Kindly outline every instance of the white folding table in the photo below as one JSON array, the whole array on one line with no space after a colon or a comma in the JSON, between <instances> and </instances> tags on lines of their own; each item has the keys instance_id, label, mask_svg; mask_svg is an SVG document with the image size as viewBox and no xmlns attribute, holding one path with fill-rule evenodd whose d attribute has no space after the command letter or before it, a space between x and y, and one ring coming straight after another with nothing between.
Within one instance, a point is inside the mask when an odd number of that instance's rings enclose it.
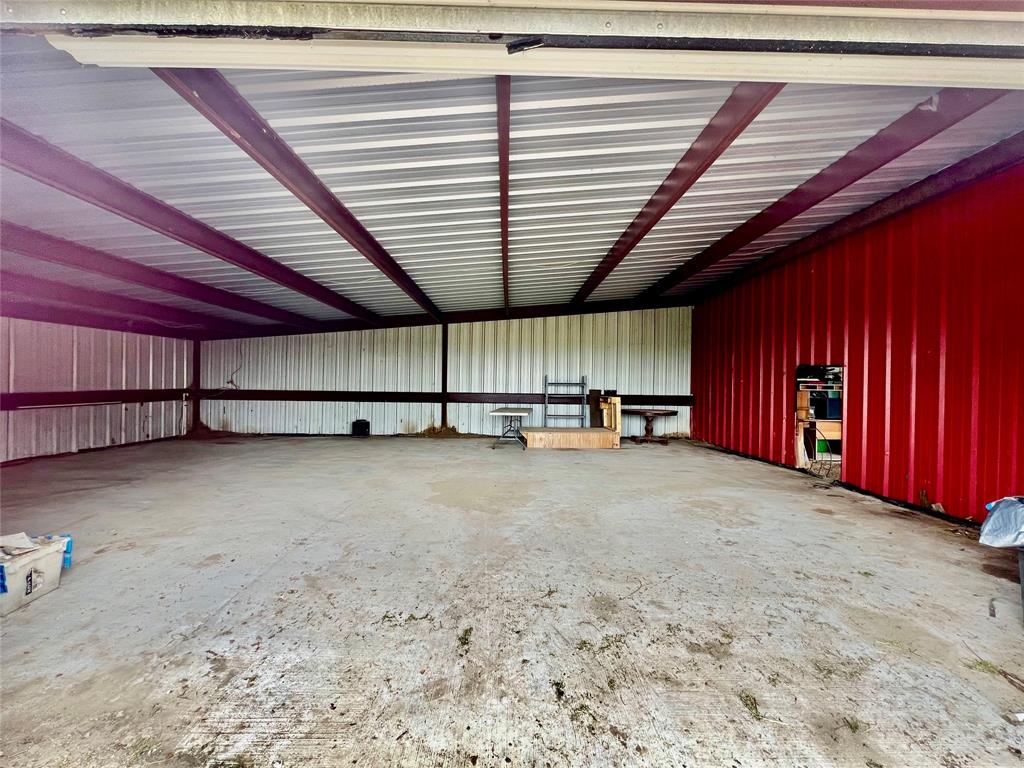
<instances>
[{"instance_id":1,"label":"white folding table","mask_svg":"<svg viewBox=\"0 0 1024 768\"><path fill-rule=\"evenodd\" d=\"M491 448L496 448L501 441L515 441L521 444L524 450L527 446L525 438L521 431L522 418L532 413L532 408L524 407L500 407L490 411L489 415L503 417L503 431L498 439Z\"/></svg>"}]
</instances>

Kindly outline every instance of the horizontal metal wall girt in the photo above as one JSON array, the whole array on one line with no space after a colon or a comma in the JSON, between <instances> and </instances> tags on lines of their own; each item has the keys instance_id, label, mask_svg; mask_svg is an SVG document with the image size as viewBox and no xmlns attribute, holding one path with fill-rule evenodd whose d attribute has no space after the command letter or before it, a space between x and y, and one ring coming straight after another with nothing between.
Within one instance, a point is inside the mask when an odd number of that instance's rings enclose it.
<instances>
[{"instance_id":1,"label":"horizontal metal wall girt","mask_svg":"<svg viewBox=\"0 0 1024 768\"><path fill-rule=\"evenodd\" d=\"M187 399L189 390L185 389L112 389L106 390L0 393L0 411L8 411L35 408L70 407L74 406L178 401Z\"/></svg>"},{"instance_id":2,"label":"horizontal metal wall girt","mask_svg":"<svg viewBox=\"0 0 1024 768\"><path fill-rule=\"evenodd\" d=\"M238 389L199 389L198 398L204 400L234 400L312 402L389 402L412 403L489 403L543 404L545 395L537 393L497 393L377 391L302 390ZM693 406L693 395L620 395L624 405L670 405ZM548 399L555 404L567 404L580 401L560 396Z\"/></svg>"},{"instance_id":3,"label":"horizontal metal wall girt","mask_svg":"<svg viewBox=\"0 0 1024 768\"><path fill-rule=\"evenodd\" d=\"M328 288L152 196L55 146L5 119L0 119L0 160L5 166L36 180L264 278L355 317L375 324L379 319L376 314Z\"/></svg>"},{"instance_id":4,"label":"horizontal metal wall girt","mask_svg":"<svg viewBox=\"0 0 1024 768\"><path fill-rule=\"evenodd\" d=\"M785 84L769 83L740 83L686 151L676 165L584 283L573 299L573 303L583 302L639 243L783 88Z\"/></svg>"},{"instance_id":5,"label":"horizontal metal wall girt","mask_svg":"<svg viewBox=\"0 0 1024 768\"><path fill-rule=\"evenodd\" d=\"M408 295L426 312L439 322L443 319L441 311L378 241L328 188L286 142L218 71L210 69L178 69L154 68L153 72L246 153Z\"/></svg>"},{"instance_id":6,"label":"horizontal metal wall girt","mask_svg":"<svg viewBox=\"0 0 1024 768\"><path fill-rule=\"evenodd\" d=\"M771 231L997 100L1008 92L1000 90L943 89L853 149L845 155L695 256L687 260L653 285L639 294L638 299L651 299L671 290L693 276L735 253L764 234Z\"/></svg>"}]
</instances>

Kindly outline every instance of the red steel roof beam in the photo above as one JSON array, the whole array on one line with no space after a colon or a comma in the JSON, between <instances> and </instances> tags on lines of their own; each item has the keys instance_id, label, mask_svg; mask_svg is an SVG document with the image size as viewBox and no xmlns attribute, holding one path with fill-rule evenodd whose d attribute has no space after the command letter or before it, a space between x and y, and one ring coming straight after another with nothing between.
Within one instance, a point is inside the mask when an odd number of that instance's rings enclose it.
<instances>
[{"instance_id":1,"label":"red steel roof beam","mask_svg":"<svg viewBox=\"0 0 1024 768\"><path fill-rule=\"evenodd\" d=\"M572 304L585 301L708 169L782 89L785 84L767 83L740 83L698 136L629 226L625 230L572 299Z\"/></svg>"},{"instance_id":2,"label":"red steel roof beam","mask_svg":"<svg viewBox=\"0 0 1024 768\"><path fill-rule=\"evenodd\" d=\"M164 326L170 331L197 332L210 332L216 334L253 334L260 326L236 322L198 312L177 308L102 291L74 286L59 282L3 270L0 274L0 291L5 298L9 297L68 305L92 311L114 313Z\"/></svg>"},{"instance_id":3,"label":"red steel roof beam","mask_svg":"<svg viewBox=\"0 0 1024 768\"><path fill-rule=\"evenodd\" d=\"M938 92L768 207L677 268L640 294L637 299L650 299L661 295L736 252L763 235L771 231L992 103L1008 92L1003 90L946 88Z\"/></svg>"},{"instance_id":4,"label":"red steel roof beam","mask_svg":"<svg viewBox=\"0 0 1024 768\"><path fill-rule=\"evenodd\" d=\"M308 330L319 330L320 322L282 309L186 278L160 270L74 242L60 238L9 222L0 222L0 241L4 249L27 257L76 269L241 313L272 320L285 325Z\"/></svg>"},{"instance_id":5,"label":"red steel roof beam","mask_svg":"<svg viewBox=\"0 0 1024 768\"><path fill-rule=\"evenodd\" d=\"M350 315L374 323L380 322L377 314L177 209L49 143L5 119L0 119L0 162L11 169L178 241Z\"/></svg>"},{"instance_id":6,"label":"red steel roof beam","mask_svg":"<svg viewBox=\"0 0 1024 768\"><path fill-rule=\"evenodd\" d=\"M41 304L15 297L4 296L0 313L4 317L108 330L182 339L199 339L212 338L213 334L198 332L192 329L171 328L149 321L130 318L79 308L56 306Z\"/></svg>"},{"instance_id":7,"label":"red steel roof beam","mask_svg":"<svg viewBox=\"0 0 1024 768\"><path fill-rule=\"evenodd\" d=\"M910 209L1024 162L1024 130L925 178L773 252L764 258L741 269L697 292L686 294L696 304L706 301L709 297L800 256L820 249L831 243ZM1024 110L1024 93L1017 92L1015 96Z\"/></svg>"},{"instance_id":8,"label":"red steel roof beam","mask_svg":"<svg viewBox=\"0 0 1024 768\"><path fill-rule=\"evenodd\" d=\"M443 320L442 313L422 290L386 250L315 174L301 158L216 69L179 69L155 68L151 70L252 158L398 286L438 322Z\"/></svg>"},{"instance_id":9,"label":"red steel roof beam","mask_svg":"<svg viewBox=\"0 0 1024 768\"><path fill-rule=\"evenodd\" d=\"M507 75L499 75L495 77L497 113L499 187L500 227L503 291L504 307L507 314L510 309L509 266L509 184L510 162L510 137L511 77Z\"/></svg>"}]
</instances>

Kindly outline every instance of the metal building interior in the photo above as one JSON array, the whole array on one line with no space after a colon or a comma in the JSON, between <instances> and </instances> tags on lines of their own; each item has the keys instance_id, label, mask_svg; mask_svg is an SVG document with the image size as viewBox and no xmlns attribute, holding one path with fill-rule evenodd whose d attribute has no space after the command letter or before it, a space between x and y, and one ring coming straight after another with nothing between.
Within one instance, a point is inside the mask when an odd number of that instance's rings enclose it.
<instances>
[{"instance_id":1,"label":"metal building interior","mask_svg":"<svg viewBox=\"0 0 1024 768\"><path fill-rule=\"evenodd\" d=\"M1024 493L1024 322L1024 5L1016 0L814 0L663 3L644 0L367 0L360 2L10 0L0 10L0 375L3 551L0 555L0 762L12 766L978 766L1024 765L1024 651L1018 551L978 541L989 503Z\"/></svg>"}]
</instances>

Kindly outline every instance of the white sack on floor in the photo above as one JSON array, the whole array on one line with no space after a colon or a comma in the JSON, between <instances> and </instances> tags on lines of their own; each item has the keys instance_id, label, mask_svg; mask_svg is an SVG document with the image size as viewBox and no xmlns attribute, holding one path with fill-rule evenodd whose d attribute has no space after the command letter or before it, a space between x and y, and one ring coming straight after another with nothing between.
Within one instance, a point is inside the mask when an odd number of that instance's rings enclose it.
<instances>
[{"instance_id":1,"label":"white sack on floor","mask_svg":"<svg viewBox=\"0 0 1024 768\"><path fill-rule=\"evenodd\" d=\"M1004 498L988 505L989 514L981 529L980 542L989 546L998 547L1024 547L1024 495Z\"/></svg>"}]
</instances>

